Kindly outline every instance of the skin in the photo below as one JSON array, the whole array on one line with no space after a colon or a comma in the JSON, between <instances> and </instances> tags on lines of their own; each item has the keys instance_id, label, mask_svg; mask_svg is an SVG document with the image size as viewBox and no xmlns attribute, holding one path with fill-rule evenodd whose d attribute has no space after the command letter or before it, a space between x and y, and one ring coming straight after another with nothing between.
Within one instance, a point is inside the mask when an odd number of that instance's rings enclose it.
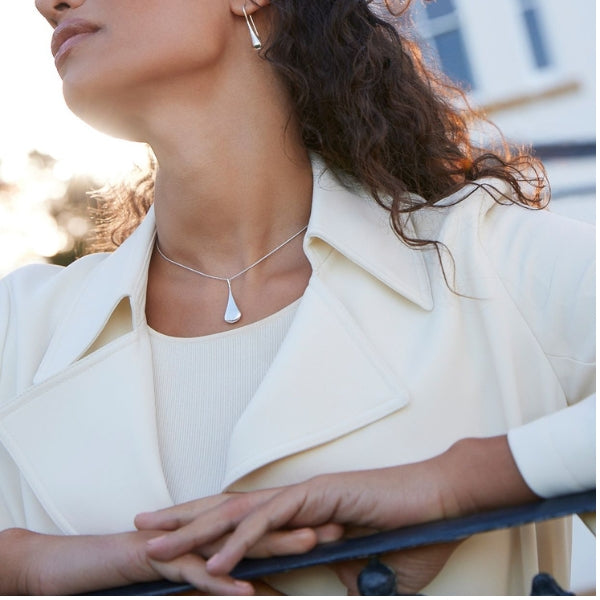
<instances>
[{"instance_id":1,"label":"skin","mask_svg":"<svg viewBox=\"0 0 600 600\"><path fill-rule=\"evenodd\" d=\"M175 559L166 561L153 560L147 553L147 541L165 532L160 530L135 531L109 535L77 536L44 535L22 529L9 529L0 533L0 595L68 595L166 578L174 581L191 583L201 592L211 595L250 595L260 590L262 596L277 592L260 583L235 581L230 577L214 576L207 573L205 557L212 555L222 544L225 538L215 545L208 544L192 553L184 553ZM304 529L266 537L248 555L259 558L311 549L315 544L336 539L341 534L335 525L317 529Z\"/></svg>"},{"instance_id":2,"label":"skin","mask_svg":"<svg viewBox=\"0 0 600 600\"><path fill-rule=\"evenodd\" d=\"M155 200L158 235L163 251L174 260L223 277L237 273L306 225L310 214L312 179L310 162L291 114L291 103L269 66L251 47L240 0L36 0L36 7L53 27L75 17L94 23L100 30L79 42L57 65L69 108L94 127L120 137L150 143L159 162ZM424 463L374 471L323 477L286 489L217 496L136 519L137 531L101 536L48 536L20 529L0 531L0 594L70 594L164 577L192 583L205 593L235 595L274 591L231 580L226 574L241 557L305 552L318 543L366 530L381 529L477 510L492 502L497 506L533 497L513 463L504 437L458 446ZM236 298L244 317L234 327L223 322L226 284L186 272L153 255L149 270L146 311L149 326L165 334L182 337L201 336L252 323L283 308L302 295L311 273L300 237L233 283ZM410 591L422 588L441 569L454 547L440 547L385 558L399 572L399 588ZM257 0L245 5L265 40L271 24L268 0ZM464 476L464 462L472 452L486 457L485 469L473 464L472 479ZM353 593L357 563L339 566L338 573ZM227 515L227 527L214 530L214 522Z\"/></svg>"},{"instance_id":3,"label":"skin","mask_svg":"<svg viewBox=\"0 0 600 600\"><path fill-rule=\"evenodd\" d=\"M158 159L159 171L156 184L155 209L160 246L168 257L208 273L225 276L235 274L283 242L308 223L312 192L312 171L295 122L290 122L291 104L265 61L260 60L250 43L241 0L175 0L166 4L157 0L132 0L125 5L117 0L82 0L60 3L55 0L37 0L37 7L52 24L76 16L100 26L100 30L75 47L59 67L66 101L73 112L97 128L119 136L149 143ZM148 323L157 331L181 337L199 336L232 328L222 320L227 285L178 269L155 256L150 265L147 302ZM244 314L237 326L249 324L279 310L302 295L311 273L300 237L233 283L234 294ZM248 3L247 11L254 14L256 25L266 38L269 26L268 2Z\"/></svg>"},{"instance_id":4,"label":"skin","mask_svg":"<svg viewBox=\"0 0 600 600\"><path fill-rule=\"evenodd\" d=\"M135 522L140 531L159 527L173 532L148 541L148 555L161 560L170 560L199 546L233 532L220 550L211 557L207 564L207 571L214 575L227 574L256 542L269 532L332 523L344 526L346 535L352 536L386 530L423 522L460 516L487 509L530 502L538 498L524 482L514 462L505 435L492 438L460 440L444 453L422 462L383 469L323 475L297 485L279 489L271 498L255 493L239 495L208 506L205 499L161 511L138 515ZM414 594L431 582L443 567L459 543L450 543L390 554L382 558L384 562L395 570L398 593ZM351 593L356 595L356 578L366 562L357 561L336 566L336 571Z\"/></svg>"}]
</instances>

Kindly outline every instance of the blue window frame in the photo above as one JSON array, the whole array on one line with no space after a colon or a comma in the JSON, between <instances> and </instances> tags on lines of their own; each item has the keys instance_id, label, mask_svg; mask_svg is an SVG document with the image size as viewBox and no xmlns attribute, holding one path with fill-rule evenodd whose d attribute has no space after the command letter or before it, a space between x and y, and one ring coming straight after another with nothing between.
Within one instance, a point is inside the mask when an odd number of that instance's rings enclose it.
<instances>
[{"instance_id":1,"label":"blue window frame","mask_svg":"<svg viewBox=\"0 0 600 600\"><path fill-rule=\"evenodd\" d=\"M445 74L454 82L463 88L474 89L476 85L460 25L459 15L453 0L438 0L434 2L428 2L424 5L416 2L414 6L416 21L436 55L437 62Z\"/></svg>"},{"instance_id":2,"label":"blue window frame","mask_svg":"<svg viewBox=\"0 0 600 600\"><path fill-rule=\"evenodd\" d=\"M433 19L453 13L455 9L452 0L438 0L434 2L429 2L425 4L427 15L430 19Z\"/></svg>"},{"instance_id":3,"label":"blue window frame","mask_svg":"<svg viewBox=\"0 0 600 600\"><path fill-rule=\"evenodd\" d=\"M539 12L536 0L520 0L521 4L522 13L529 39L530 46L536 67L541 69L549 66L551 62L546 42L541 25L539 16Z\"/></svg>"}]
</instances>

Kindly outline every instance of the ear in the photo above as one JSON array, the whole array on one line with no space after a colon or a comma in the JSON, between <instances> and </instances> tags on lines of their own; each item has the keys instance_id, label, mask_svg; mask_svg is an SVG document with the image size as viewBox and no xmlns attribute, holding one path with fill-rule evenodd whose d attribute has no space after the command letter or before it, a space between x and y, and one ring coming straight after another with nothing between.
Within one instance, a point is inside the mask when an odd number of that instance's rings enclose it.
<instances>
[{"instance_id":1,"label":"ear","mask_svg":"<svg viewBox=\"0 0 600 600\"><path fill-rule=\"evenodd\" d=\"M230 8L233 14L242 17L244 13L243 11L244 6L248 15L252 15L262 8L267 6L270 4L270 0L230 0Z\"/></svg>"}]
</instances>

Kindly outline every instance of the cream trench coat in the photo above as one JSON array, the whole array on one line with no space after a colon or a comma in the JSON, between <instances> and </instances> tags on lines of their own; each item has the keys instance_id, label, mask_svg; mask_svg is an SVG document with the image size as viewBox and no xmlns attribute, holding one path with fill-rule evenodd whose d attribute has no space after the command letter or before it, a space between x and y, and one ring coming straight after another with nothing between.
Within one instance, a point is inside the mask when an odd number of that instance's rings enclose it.
<instances>
[{"instance_id":1,"label":"cream trench coat","mask_svg":"<svg viewBox=\"0 0 600 600\"><path fill-rule=\"evenodd\" d=\"M454 197L410 218L416 235L441 240L452 253L456 269L446 260L447 272L459 294L449 291L434 252L410 250L391 233L387 213L356 189L346 189L316 161L313 207L304 247L314 271L290 329L272 365L232 435L223 490L245 490L297 482L319 473L396 465L436 456L460 438L510 433L513 453L529 485L544 496L594 487L594 404L584 399L594 392L593 229L583 224L513 206L501 206L481 189L453 207ZM0 529L16 526L49 533L96 534L131 530L134 514L172 505L163 475L156 434L151 353L144 311L147 269L155 234L153 210L137 230L115 253L86 256L65 269L44 265L24 267L0 281ZM436 579L423 591L428 594L527 594L532 574L548 569L566 586L568 523L556 522L475 536L462 544ZM326 568L272 579L283 592L298 594L341 594L345 590Z\"/></svg>"}]
</instances>

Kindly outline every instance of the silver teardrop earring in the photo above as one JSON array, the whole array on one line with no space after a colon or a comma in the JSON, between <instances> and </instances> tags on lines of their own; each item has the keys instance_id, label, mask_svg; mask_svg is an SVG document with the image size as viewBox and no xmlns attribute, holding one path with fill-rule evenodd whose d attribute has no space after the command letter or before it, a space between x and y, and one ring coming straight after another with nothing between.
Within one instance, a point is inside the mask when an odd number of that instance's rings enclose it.
<instances>
[{"instance_id":1,"label":"silver teardrop earring","mask_svg":"<svg viewBox=\"0 0 600 600\"><path fill-rule=\"evenodd\" d=\"M262 42L252 16L247 13L245 2L243 6L243 11L250 34L251 38L252 46L254 49L258 50L262 49Z\"/></svg>"}]
</instances>

